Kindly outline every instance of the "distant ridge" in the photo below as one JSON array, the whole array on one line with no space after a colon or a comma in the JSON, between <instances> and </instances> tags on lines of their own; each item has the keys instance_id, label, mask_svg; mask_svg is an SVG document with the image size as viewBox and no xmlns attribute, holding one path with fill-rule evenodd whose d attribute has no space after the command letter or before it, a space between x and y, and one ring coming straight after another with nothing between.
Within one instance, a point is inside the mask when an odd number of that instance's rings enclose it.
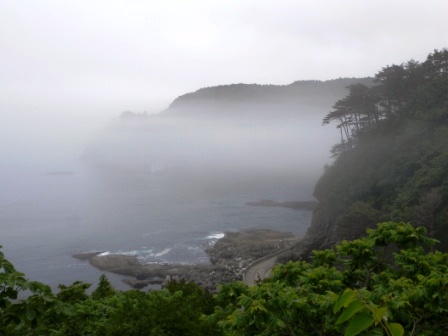
<instances>
[{"instance_id":1,"label":"distant ridge","mask_svg":"<svg viewBox=\"0 0 448 336\"><path fill-rule=\"evenodd\" d=\"M290 84L286 85L234 84L217 86L202 88L194 92L184 94L175 99L165 111L172 114L177 114L185 111L200 110L207 107L207 112L225 109L228 114L232 108L253 106L265 110L272 110L272 106L282 108L284 112L290 112L304 106L320 104L320 106L326 105L330 108L334 102L343 97L348 93L347 87L354 84L360 83L368 85L373 85L373 79L369 77L365 78L343 78L325 81L311 80L296 81Z\"/></svg>"},{"instance_id":2,"label":"distant ridge","mask_svg":"<svg viewBox=\"0 0 448 336\"><path fill-rule=\"evenodd\" d=\"M122 171L143 171L154 172L154 167L163 167L163 172L172 171L181 172L190 171L237 172L252 176L257 172L269 175L283 176L300 171L310 189L319 178L323 166L328 163L330 147L339 139L339 131L322 127L322 120L336 102L349 94L349 86L359 83L374 86L373 78L342 78L327 81L309 80L297 81L287 85L236 84L207 87L181 96L175 99L166 110L154 115L127 111L122 114L118 122L113 124L101 137L86 150L82 158L97 165L118 167Z\"/></svg>"}]
</instances>

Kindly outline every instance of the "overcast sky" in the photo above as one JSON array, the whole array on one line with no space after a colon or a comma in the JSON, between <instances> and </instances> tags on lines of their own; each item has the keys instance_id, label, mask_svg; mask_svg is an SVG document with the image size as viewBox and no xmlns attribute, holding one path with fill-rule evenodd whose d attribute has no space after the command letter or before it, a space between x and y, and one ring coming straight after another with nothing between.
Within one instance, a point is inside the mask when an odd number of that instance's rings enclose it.
<instances>
[{"instance_id":1,"label":"overcast sky","mask_svg":"<svg viewBox=\"0 0 448 336\"><path fill-rule=\"evenodd\" d=\"M177 96L207 86L236 83L287 84L297 80L371 76L383 66L412 59L423 60L428 53L448 46L448 0L415 0L293 0L287 1L239 0L148 0L144 1L46 0L0 0L0 124L14 118L37 123L44 115L68 122L83 121L87 117L99 124L115 117L125 110L157 112L165 108Z\"/></svg>"}]
</instances>

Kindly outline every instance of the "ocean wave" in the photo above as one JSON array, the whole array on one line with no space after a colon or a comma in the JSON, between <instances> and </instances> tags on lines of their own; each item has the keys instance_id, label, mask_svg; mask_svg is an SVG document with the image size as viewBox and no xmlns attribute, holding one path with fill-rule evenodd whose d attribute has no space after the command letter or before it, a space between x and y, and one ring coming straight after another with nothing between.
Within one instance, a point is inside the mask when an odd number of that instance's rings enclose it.
<instances>
[{"instance_id":1,"label":"ocean wave","mask_svg":"<svg viewBox=\"0 0 448 336\"><path fill-rule=\"evenodd\" d=\"M122 251L120 250L115 252L107 251L98 254L99 257L110 255L119 255L134 256L138 256L142 254L152 254L153 250L151 249L148 249L144 250L140 250Z\"/></svg>"},{"instance_id":2,"label":"ocean wave","mask_svg":"<svg viewBox=\"0 0 448 336\"><path fill-rule=\"evenodd\" d=\"M144 248L136 250L131 250L125 251L121 250L115 251L106 251L98 254L99 258L110 255L117 255L134 256L145 264L150 263L168 262L183 263L189 264L193 263L202 262L201 258L209 259L203 256L204 252L204 245L199 246L194 244L174 244L173 246L169 247L155 249L153 248ZM214 244L224 234L216 233L207 237L207 244Z\"/></svg>"},{"instance_id":3,"label":"ocean wave","mask_svg":"<svg viewBox=\"0 0 448 336\"><path fill-rule=\"evenodd\" d=\"M154 254L150 254L151 256L156 257L160 257L165 255L169 253L172 249L173 248L166 248L160 252Z\"/></svg>"},{"instance_id":4,"label":"ocean wave","mask_svg":"<svg viewBox=\"0 0 448 336\"><path fill-rule=\"evenodd\" d=\"M205 238L207 239L215 239L217 240L223 238L225 235L225 233L221 232L217 233L210 234L210 235Z\"/></svg>"},{"instance_id":5,"label":"ocean wave","mask_svg":"<svg viewBox=\"0 0 448 336\"><path fill-rule=\"evenodd\" d=\"M187 246L187 249L188 251L199 252L203 250L200 246Z\"/></svg>"}]
</instances>

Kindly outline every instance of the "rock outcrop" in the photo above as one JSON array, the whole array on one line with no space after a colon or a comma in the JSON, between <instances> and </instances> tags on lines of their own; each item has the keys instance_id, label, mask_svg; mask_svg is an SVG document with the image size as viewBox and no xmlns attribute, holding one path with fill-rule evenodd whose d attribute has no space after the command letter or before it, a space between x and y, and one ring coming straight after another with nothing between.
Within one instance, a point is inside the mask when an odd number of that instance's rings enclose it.
<instances>
[{"instance_id":1,"label":"rock outcrop","mask_svg":"<svg viewBox=\"0 0 448 336\"><path fill-rule=\"evenodd\" d=\"M290 246L297 242L297 238L291 233L268 230L255 229L239 232L229 232L212 246L205 249L210 258L210 264L185 265L173 264L141 264L136 256L113 254L98 252L73 255L76 258L89 261L91 265L103 271L111 272L132 277L123 281L134 288L143 288L149 285L157 285L161 286L168 281L174 279L182 279L199 284L211 290L215 290L218 284L229 282L236 280L241 280L245 269L250 263L259 258Z\"/></svg>"}]
</instances>

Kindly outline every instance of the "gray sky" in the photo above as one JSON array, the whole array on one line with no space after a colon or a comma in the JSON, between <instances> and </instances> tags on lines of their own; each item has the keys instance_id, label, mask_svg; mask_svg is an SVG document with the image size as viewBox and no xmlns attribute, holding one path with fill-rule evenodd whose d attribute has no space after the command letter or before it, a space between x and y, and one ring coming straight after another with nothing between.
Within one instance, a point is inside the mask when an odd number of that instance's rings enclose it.
<instances>
[{"instance_id":1,"label":"gray sky","mask_svg":"<svg viewBox=\"0 0 448 336\"><path fill-rule=\"evenodd\" d=\"M288 84L296 80L309 79L327 79L373 75L383 66L412 59L423 60L428 53L448 46L448 0L415 0L310 0L280 1L249 0L245 1L227 0L100 1L92 0L0 0L0 124L0 131L5 130L5 122L22 121L32 124L71 124L88 120L91 124L99 125L117 116L124 110L156 112L162 110L177 96L207 86L235 83Z\"/></svg>"}]
</instances>

